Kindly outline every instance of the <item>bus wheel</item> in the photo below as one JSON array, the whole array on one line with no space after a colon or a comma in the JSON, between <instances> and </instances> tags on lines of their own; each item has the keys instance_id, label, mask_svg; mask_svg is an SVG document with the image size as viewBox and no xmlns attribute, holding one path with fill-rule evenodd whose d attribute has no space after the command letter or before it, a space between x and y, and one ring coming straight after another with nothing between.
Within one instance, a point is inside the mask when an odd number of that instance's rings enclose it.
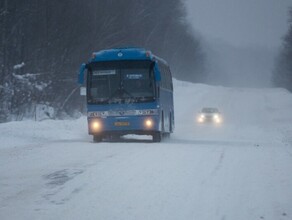
<instances>
[{"instance_id":1,"label":"bus wheel","mask_svg":"<svg viewBox=\"0 0 292 220\"><path fill-rule=\"evenodd\" d=\"M94 135L93 138L93 142L98 143L96 142L101 142L102 140L102 136L100 135Z\"/></svg>"},{"instance_id":2,"label":"bus wheel","mask_svg":"<svg viewBox=\"0 0 292 220\"><path fill-rule=\"evenodd\" d=\"M162 137L161 132L154 132L152 135L153 139L153 142L161 142Z\"/></svg>"}]
</instances>

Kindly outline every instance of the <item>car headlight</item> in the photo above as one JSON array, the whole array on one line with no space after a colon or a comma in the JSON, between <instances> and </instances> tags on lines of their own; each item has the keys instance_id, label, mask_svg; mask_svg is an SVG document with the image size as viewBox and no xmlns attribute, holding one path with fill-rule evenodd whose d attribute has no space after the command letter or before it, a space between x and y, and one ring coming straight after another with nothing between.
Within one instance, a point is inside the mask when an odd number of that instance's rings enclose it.
<instances>
[{"instance_id":1,"label":"car headlight","mask_svg":"<svg viewBox=\"0 0 292 220\"><path fill-rule=\"evenodd\" d=\"M197 121L201 123L204 122L205 118L205 115L204 114L200 114L198 118L197 117Z\"/></svg>"},{"instance_id":2,"label":"car headlight","mask_svg":"<svg viewBox=\"0 0 292 220\"><path fill-rule=\"evenodd\" d=\"M215 123L219 124L220 122L221 124L222 120L218 115L218 117L214 117L214 119Z\"/></svg>"}]
</instances>

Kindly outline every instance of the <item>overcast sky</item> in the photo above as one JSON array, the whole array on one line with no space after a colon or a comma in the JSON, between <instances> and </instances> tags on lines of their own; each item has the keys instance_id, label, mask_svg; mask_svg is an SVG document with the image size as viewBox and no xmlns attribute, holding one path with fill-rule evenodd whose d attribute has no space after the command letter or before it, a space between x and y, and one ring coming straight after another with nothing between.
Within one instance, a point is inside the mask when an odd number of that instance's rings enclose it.
<instances>
[{"instance_id":1,"label":"overcast sky","mask_svg":"<svg viewBox=\"0 0 292 220\"><path fill-rule=\"evenodd\" d=\"M250 46L258 45L272 47L278 47L281 43L281 39L288 29L288 7L292 5L292 0L186 0L187 2L188 16L195 29L201 33L203 37L223 40L235 46Z\"/></svg>"}]
</instances>

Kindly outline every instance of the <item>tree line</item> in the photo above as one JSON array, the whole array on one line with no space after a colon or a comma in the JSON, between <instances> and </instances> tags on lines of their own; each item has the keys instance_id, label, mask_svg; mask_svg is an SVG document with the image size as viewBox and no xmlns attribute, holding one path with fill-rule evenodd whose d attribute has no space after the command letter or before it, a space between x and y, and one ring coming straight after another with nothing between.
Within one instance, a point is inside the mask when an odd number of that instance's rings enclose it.
<instances>
[{"instance_id":1,"label":"tree line","mask_svg":"<svg viewBox=\"0 0 292 220\"><path fill-rule=\"evenodd\" d=\"M292 92L292 6L289 10L289 19L288 21L289 27L287 32L283 39L282 46L280 53L276 60L276 64L273 73L273 82L275 86L285 88L291 92Z\"/></svg>"},{"instance_id":2,"label":"tree line","mask_svg":"<svg viewBox=\"0 0 292 220\"><path fill-rule=\"evenodd\" d=\"M76 0L32 0L28 1L18 0L1 0L0 6L0 121L20 120L26 117L34 117L36 104L41 104L52 106L60 118L63 114L72 115L83 110L83 100L79 95L77 82L77 74L80 64L87 61L93 51L109 48L132 46L143 47L149 49L154 53L168 61L171 67L174 76L179 79L202 83L206 80L205 59L199 39L195 36L186 20L186 10L182 0L86 0L82 1Z\"/></svg>"}]
</instances>

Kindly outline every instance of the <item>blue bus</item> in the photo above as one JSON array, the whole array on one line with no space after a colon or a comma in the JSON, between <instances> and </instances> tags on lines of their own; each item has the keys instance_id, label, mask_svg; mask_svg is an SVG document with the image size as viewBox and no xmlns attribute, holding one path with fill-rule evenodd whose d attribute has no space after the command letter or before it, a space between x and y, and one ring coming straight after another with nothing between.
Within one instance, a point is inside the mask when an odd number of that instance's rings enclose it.
<instances>
[{"instance_id":1,"label":"blue bus","mask_svg":"<svg viewBox=\"0 0 292 220\"><path fill-rule=\"evenodd\" d=\"M122 136L128 134L147 135L151 135L153 142L160 142L163 136L167 136L174 131L174 115L173 86L172 77L170 69L166 62L149 51L142 48L119 48L99 51L94 53L90 61L86 64L82 64L80 70L78 78L79 84L86 86L85 92L87 103L88 134L93 135L93 142L99 142L106 138L117 136Z\"/></svg>"}]
</instances>

